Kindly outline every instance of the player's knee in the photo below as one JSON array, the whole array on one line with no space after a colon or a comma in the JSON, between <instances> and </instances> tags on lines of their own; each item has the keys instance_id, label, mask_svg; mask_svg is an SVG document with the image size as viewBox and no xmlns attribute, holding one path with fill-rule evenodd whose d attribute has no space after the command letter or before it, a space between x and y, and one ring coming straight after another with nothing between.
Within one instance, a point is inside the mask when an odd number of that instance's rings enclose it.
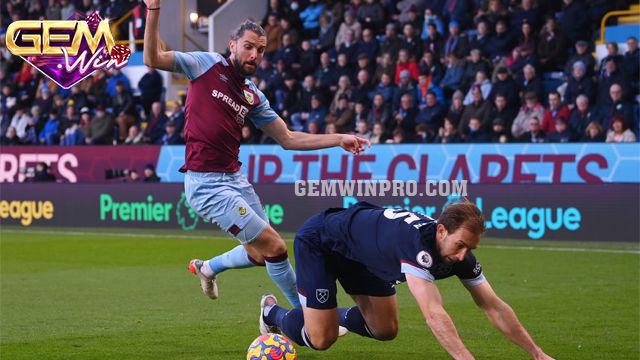
<instances>
[{"instance_id":1,"label":"player's knee","mask_svg":"<svg viewBox=\"0 0 640 360\"><path fill-rule=\"evenodd\" d=\"M312 344L314 349L322 351L322 350L326 350L330 348L336 341L338 336L337 337L337 333L335 334L320 334L313 337L311 339Z\"/></svg>"},{"instance_id":2,"label":"player's knee","mask_svg":"<svg viewBox=\"0 0 640 360\"><path fill-rule=\"evenodd\" d=\"M384 327L374 330L374 335L377 340L385 341L394 340L397 336L399 327L397 322L393 321L385 325Z\"/></svg>"}]
</instances>

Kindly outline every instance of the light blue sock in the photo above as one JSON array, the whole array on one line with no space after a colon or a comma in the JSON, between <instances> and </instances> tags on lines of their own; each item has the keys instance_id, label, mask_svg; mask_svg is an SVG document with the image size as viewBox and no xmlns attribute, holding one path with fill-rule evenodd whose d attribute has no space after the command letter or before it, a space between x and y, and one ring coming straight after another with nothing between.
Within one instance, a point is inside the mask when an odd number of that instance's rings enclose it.
<instances>
[{"instance_id":1,"label":"light blue sock","mask_svg":"<svg viewBox=\"0 0 640 360\"><path fill-rule=\"evenodd\" d=\"M271 278L285 295L289 302L293 307L300 308L301 306L298 296L296 286L296 275L289 261L286 253L276 257L265 257L265 263L268 273Z\"/></svg>"},{"instance_id":2,"label":"light blue sock","mask_svg":"<svg viewBox=\"0 0 640 360\"><path fill-rule=\"evenodd\" d=\"M246 250L243 245L239 245L231 250L223 254L217 256L209 260L208 264L215 274L219 274L224 271L228 269L235 269L246 268L251 267L256 265L251 261L248 255Z\"/></svg>"}]
</instances>

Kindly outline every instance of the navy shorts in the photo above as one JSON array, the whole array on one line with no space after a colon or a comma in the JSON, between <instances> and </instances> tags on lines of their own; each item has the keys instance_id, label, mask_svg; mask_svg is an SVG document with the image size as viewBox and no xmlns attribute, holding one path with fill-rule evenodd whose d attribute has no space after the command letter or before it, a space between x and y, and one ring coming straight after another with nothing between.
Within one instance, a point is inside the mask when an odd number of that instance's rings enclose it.
<instances>
[{"instance_id":1,"label":"navy shorts","mask_svg":"<svg viewBox=\"0 0 640 360\"><path fill-rule=\"evenodd\" d=\"M294 249L296 264L297 289L302 306L317 309L331 309L337 307L337 294L336 279L340 282L345 292L351 295L362 295L383 297L395 295L396 291L393 283L381 279L370 272L363 264L349 259L338 253L321 248L320 230L323 225L324 214L319 214L306 221L295 236Z\"/></svg>"}]
</instances>

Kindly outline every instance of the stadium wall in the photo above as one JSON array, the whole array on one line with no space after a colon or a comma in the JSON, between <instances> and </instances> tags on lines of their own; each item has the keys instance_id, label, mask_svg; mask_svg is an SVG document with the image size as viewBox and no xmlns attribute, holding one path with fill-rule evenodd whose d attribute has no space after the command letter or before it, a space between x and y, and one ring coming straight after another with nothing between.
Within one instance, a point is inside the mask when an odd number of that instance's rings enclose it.
<instances>
[{"instance_id":1,"label":"stadium wall","mask_svg":"<svg viewBox=\"0 0 640 360\"><path fill-rule=\"evenodd\" d=\"M352 156L339 149L330 149L311 152L286 151L278 146L262 145L242 146L239 155L244 175L254 184L291 183L297 180L318 179L357 180L400 180L409 181L465 179L472 183L487 184L497 183L504 184L532 183L547 184L565 184L640 183L640 147L637 143L619 144L584 144L511 144L417 145L377 145L358 156ZM0 152L0 183L23 182L25 169L43 161L50 165L53 173L60 182L79 183L102 183L122 180L115 176L107 179L107 173L115 174L135 168L140 174L147 163L154 165L163 182L183 183L183 174L177 171L184 161L184 146L105 147L95 146L73 147L7 147Z\"/></svg>"},{"instance_id":2,"label":"stadium wall","mask_svg":"<svg viewBox=\"0 0 640 360\"><path fill-rule=\"evenodd\" d=\"M471 184L468 188L468 198L484 211L488 236L513 239L525 239L638 242L640 238L637 221L640 216L638 200L640 187L636 184ZM0 226L12 225L30 227L158 228L187 230L214 228L192 212L186 203L182 184L144 184L140 183L94 184L15 183L2 185L2 195L0 199ZM256 191L260 196L271 223L278 231L293 232L310 216L329 207L346 207L358 201L367 201L388 207L402 208L420 212L437 217L444 206L458 196L409 197L388 195L381 197L328 196L322 197L296 196L293 184L256 184ZM616 226L615 237L612 237L611 226Z\"/></svg>"}]
</instances>

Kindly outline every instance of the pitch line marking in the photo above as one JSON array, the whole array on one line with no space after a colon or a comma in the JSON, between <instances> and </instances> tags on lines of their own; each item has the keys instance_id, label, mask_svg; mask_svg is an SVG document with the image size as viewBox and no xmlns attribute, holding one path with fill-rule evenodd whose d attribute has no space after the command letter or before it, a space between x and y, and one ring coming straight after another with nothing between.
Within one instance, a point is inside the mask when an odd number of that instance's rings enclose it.
<instances>
[{"instance_id":1,"label":"pitch line marking","mask_svg":"<svg viewBox=\"0 0 640 360\"><path fill-rule=\"evenodd\" d=\"M213 236L187 235L152 234L120 233L98 232L68 231L61 231L25 230L12 230L2 230L2 232L11 233L47 234L55 233L59 235L82 236L98 236L131 237L154 238L174 238L197 239L212 239ZM640 255L640 250L599 249L595 248L547 247L521 246L499 245L493 245L490 244L481 246L484 248L489 248L511 250L525 250L530 251L537 250L541 251L570 252L599 253L626 254L631 254Z\"/></svg>"}]
</instances>

